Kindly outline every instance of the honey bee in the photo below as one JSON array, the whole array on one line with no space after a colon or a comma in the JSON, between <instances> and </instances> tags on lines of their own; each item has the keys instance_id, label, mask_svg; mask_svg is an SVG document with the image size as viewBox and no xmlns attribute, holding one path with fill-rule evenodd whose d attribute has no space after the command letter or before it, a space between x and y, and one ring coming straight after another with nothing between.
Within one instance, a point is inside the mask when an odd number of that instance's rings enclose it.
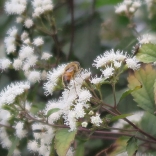
<instances>
[{"instance_id":1,"label":"honey bee","mask_svg":"<svg viewBox=\"0 0 156 156\"><path fill-rule=\"evenodd\" d=\"M80 70L80 63L76 61L72 62L68 64L67 65L64 70L64 73L62 75L62 81L65 87L68 87L66 86L70 83L71 79L73 79L75 76Z\"/></svg>"}]
</instances>

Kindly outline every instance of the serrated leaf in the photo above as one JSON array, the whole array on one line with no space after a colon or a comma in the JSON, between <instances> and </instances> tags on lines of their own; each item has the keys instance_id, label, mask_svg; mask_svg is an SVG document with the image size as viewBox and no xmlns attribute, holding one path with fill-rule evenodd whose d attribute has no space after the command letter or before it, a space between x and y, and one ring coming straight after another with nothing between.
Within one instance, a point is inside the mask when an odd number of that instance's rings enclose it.
<instances>
[{"instance_id":1,"label":"serrated leaf","mask_svg":"<svg viewBox=\"0 0 156 156\"><path fill-rule=\"evenodd\" d=\"M57 131L55 137L55 147L56 151L59 156L66 156L66 154L71 145L72 141L73 142L77 131L75 131L69 132L69 129L61 129Z\"/></svg>"},{"instance_id":2,"label":"serrated leaf","mask_svg":"<svg viewBox=\"0 0 156 156\"><path fill-rule=\"evenodd\" d=\"M136 138L133 137L128 140L126 149L129 156L133 156L133 155L136 151L138 147L137 146L137 142Z\"/></svg>"},{"instance_id":3,"label":"serrated leaf","mask_svg":"<svg viewBox=\"0 0 156 156\"><path fill-rule=\"evenodd\" d=\"M111 122L116 121L116 120L125 118L134 114L121 114L123 115L114 116L111 118Z\"/></svg>"},{"instance_id":4,"label":"serrated leaf","mask_svg":"<svg viewBox=\"0 0 156 156\"><path fill-rule=\"evenodd\" d=\"M131 90L132 89L136 86L142 85L142 88L131 93L134 98L135 101L137 102L138 106L147 111L151 113L154 113L155 111L154 93L153 89L155 81L156 76L156 72L152 67L151 65L146 65L145 67L140 69L139 71L135 71L134 74L132 74L128 76L128 82L129 82L128 86Z\"/></svg>"},{"instance_id":5,"label":"serrated leaf","mask_svg":"<svg viewBox=\"0 0 156 156\"><path fill-rule=\"evenodd\" d=\"M137 59L138 59L142 62L147 63L155 62L156 60L156 45L154 44L148 43L150 44L143 44L139 49L136 55Z\"/></svg>"},{"instance_id":6,"label":"serrated leaf","mask_svg":"<svg viewBox=\"0 0 156 156\"><path fill-rule=\"evenodd\" d=\"M47 118L48 117L52 114L59 111L61 109L57 108L52 108L54 109L50 109L47 114Z\"/></svg>"},{"instance_id":7,"label":"serrated leaf","mask_svg":"<svg viewBox=\"0 0 156 156\"><path fill-rule=\"evenodd\" d=\"M156 116L151 114L147 112L146 112L142 118L140 124L141 129L142 129L147 133L151 135L156 137L156 126L155 122L156 120Z\"/></svg>"},{"instance_id":8,"label":"serrated leaf","mask_svg":"<svg viewBox=\"0 0 156 156\"><path fill-rule=\"evenodd\" d=\"M14 138L16 139L12 142L12 145L8 152L8 155L6 156L12 156L14 151L19 143L19 139L18 138Z\"/></svg>"},{"instance_id":9,"label":"serrated leaf","mask_svg":"<svg viewBox=\"0 0 156 156\"><path fill-rule=\"evenodd\" d=\"M122 94L122 95L118 103L120 103L120 101L133 92L141 88L143 86L139 85L141 86L137 86L133 89L128 90Z\"/></svg>"},{"instance_id":10,"label":"serrated leaf","mask_svg":"<svg viewBox=\"0 0 156 156\"><path fill-rule=\"evenodd\" d=\"M77 147L75 152L75 156L83 156L84 154L84 146L85 142L84 141L80 141L77 143Z\"/></svg>"}]
</instances>

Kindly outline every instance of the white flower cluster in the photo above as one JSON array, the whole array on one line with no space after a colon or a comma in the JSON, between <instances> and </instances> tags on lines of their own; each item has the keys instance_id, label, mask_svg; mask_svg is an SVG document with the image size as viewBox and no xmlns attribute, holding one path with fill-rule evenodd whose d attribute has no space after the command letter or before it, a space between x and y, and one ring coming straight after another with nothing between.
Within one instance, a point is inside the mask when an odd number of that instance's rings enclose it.
<instances>
[{"instance_id":1,"label":"white flower cluster","mask_svg":"<svg viewBox=\"0 0 156 156\"><path fill-rule=\"evenodd\" d=\"M123 14L127 16L129 14L134 14L141 5L141 4L140 0L124 0L122 3L118 4L115 8L115 13L119 14Z\"/></svg>"},{"instance_id":2,"label":"white flower cluster","mask_svg":"<svg viewBox=\"0 0 156 156\"><path fill-rule=\"evenodd\" d=\"M0 93L0 124L4 125L9 127L10 126L9 121L11 119L12 115L10 111L8 110L4 110L6 109L5 106L6 105L15 103L16 104L15 100L17 96L19 96L29 89L30 89L30 84L27 82L19 82L17 83L13 83L8 86L3 90ZM8 135L7 131L5 127L0 127L0 142L3 148L9 149L12 145L12 143ZM13 126L15 129L15 135L20 139L26 137L27 132L24 128L24 123L22 122L18 122ZM25 109L29 111L31 106L29 102L24 102L26 103L24 105L22 101L21 104L22 108L25 105ZM17 149L15 149L13 155L18 156L20 156L20 151ZM12 106L14 107L16 111L21 110L21 108L17 105Z\"/></svg>"},{"instance_id":3,"label":"white flower cluster","mask_svg":"<svg viewBox=\"0 0 156 156\"><path fill-rule=\"evenodd\" d=\"M142 44L146 44L151 43L156 44L156 38L155 34L146 34L142 35L142 36L137 38L140 45Z\"/></svg>"},{"instance_id":4,"label":"white flower cluster","mask_svg":"<svg viewBox=\"0 0 156 156\"><path fill-rule=\"evenodd\" d=\"M29 142L27 146L27 148L30 150L28 151L39 153L39 155L45 156L49 156L50 152L52 139L53 139L55 130L50 126L39 123L34 123L32 126L33 133L34 137L34 140L30 141ZM39 132L34 132L36 131L41 131Z\"/></svg>"},{"instance_id":5,"label":"white flower cluster","mask_svg":"<svg viewBox=\"0 0 156 156\"><path fill-rule=\"evenodd\" d=\"M16 27L14 27L10 28L7 32L7 36L8 35L5 39L5 41L4 39L7 54L14 53L16 50L16 39L17 33L18 31Z\"/></svg>"},{"instance_id":6,"label":"white flower cluster","mask_svg":"<svg viewBox=\"0 0 156 156\"><path fill-rule=\"evenodd\" d=\"M2 58L1 60L0 58L0 68L1 70L5 70L10 67L11 63L11 61L10 60L6 58Z\"/></svg>"},{"instance_id":7,"label":"white flower cluster","mask_svg":"<svg viewBox=\"0 0 156 156\"><path fill-rule=\"evenodd\" d=\"M20 14L24 13L25 9L26 11L27 4L27 0L8 0L5 5L5 11L9 14L15 14L22 15Z\"/></svg>"},{"instance_id":8,"label":"white flower cluster","mask_svg":"<svg viewBox=\"0 0 156 156\"><path fill-rule=\"evenodd\" d=\"M55 87L56 87L59 80L64 72L64 69L66 65L64 64L60 66L58 66L55 70L54 68L52 72L50 71L47 75L47 81L44 85L45 93L47 95L51 94L52 96L54 89L55 91Z\"/></svg>"},{"instance_id":9,"label":"white flower cluster","mask_svg":"<svg viewBox=\"0 0 156 156\"><path fill-rule=\"evenodd\" d=\"M24 127L23 128L24 124L25 123L18 121L20 122L17 122L15 126L14 125L16 132L16 136L20 139L24 138L25 136L26 138L27 131L23 129Z\"/></svg>"},{"instance_id":10,"label":"white flower cluster","mask_svg":"<svg viewBox=\"0 0 156 156\"><path fill-rule=\"evenodd\" d=\"M95 125L96 126L101 126L99 125L103 122L102 121L100 117L100 114L97 113L96 115L91 117L91 123Z\"/></svg>"},{"instance_id":11,"label":"white flower cluster","mask_svg":"<svg viewBox=\"0 0 156 156\"><path fill-rule=\"evenodd\" d=\"M46 115L50 109L59 109L56 112L51 114L48 119L48 122L52 124L62 117L63 117L65 121L64 124L69 126L71 131L75 130L77 127L77 123L78 119L83 118L85 117L86 113L85 114L85 109L87 109L90 107L89 103L90 99L92 96L90 92L90 91L85 88L82 88L83 83L85 79L90 77L90 71L85 70L80 72L72 81L71 79L70 83L67 90L66 88L62 93L62 95L58 100L58 101L49 101L44 111ZM47 92L51 94L50 89L49 91L49 86L53 86L55 84L56 84L58 77L62 74L64 70L63 69L61 73L60 67L59 67L50 73L48 77L48 81L45 86L45 88L47 91ZM61 69L63 68L64 69L65 68L64 64ZM53 88L55 87L51 87L53 92Z\"/></svg>"},{"instance_id":12,"label":"white flower cluster","mask_svg":"<svg viewBox=\"0 0 156 156\"><path fill-rule=\"evenodd\" d=\"M52 1L50 0L35 0L32 2L34 10L33 17L38 17L46 12L51 11L52 11L53 7Z\"/></svg>"},{"instance_id":13,"label":"white flower cluster","mask_svg":"<svg viewBox=\"0 0 156 156\"><path fill-rule=\"evenodd\" d=\"M19 82L15 83L12 83L3 90L0 92L0 107L4 105L4 104L8 104L9 105L14 103L16 97L22 94L29 89L30 89L30 84L27 82Z\"/></svg>"},{"instance_id":14,"label":"white flower cluster","mask_svg":"<svg viewBox=\"0 0 156 156\"><path fill-rule=\"evenodd\" d=\"M25 74L25 75L30 82L33 83L39 82L42 78L42 76L45 81L45 73L43 77L43 74L41 75L40 71L34 70L34 67L38 61L40 56L40 59L48 60L52 55L48 54L48 52L43 52L42 54L38 53L37 52L36 48L39 46L41 47L44 43L43 39L41 37L37 37L34 41L32 45L28 33L24 31L21 35L21 40L23 43L23 44L20 49L17 57L14 59L13 64L13 68L16 70L23 70ZM11 63L9 60L3 59L0 62L0 66L3 70L9 67ZM16 34L15 31L16 30L10 29L12 30L10 34L11 36L11 37ZM6 41L8 40L7 38ZM6 46L8 45L7 43Z\"/></svg>"},{"instance_id":15,"label":"white flower cluster","mask_svg":"<svg viewBox=\"0 0 156 156\"><path fill-rule=\"evenodd\" d=\"M116 52L112 49L113 50L107 51L102 55L98 56L94 61L93 66L95 66L97 68L101 68L102 73L104 77L104 79L107 79L112 77L123 64L124 66L126 62L126 66L131 69L136 70L140 68L140 64L138 64L139 61L135 58L137 57L133 57L127 56L126 52L124 55L123 50L121 53L118 49ZM97 78L97 77L90 81L95 84L96 83L102 82L103 80L101 76L101 78Z\"/></svg>"}]
</instances>

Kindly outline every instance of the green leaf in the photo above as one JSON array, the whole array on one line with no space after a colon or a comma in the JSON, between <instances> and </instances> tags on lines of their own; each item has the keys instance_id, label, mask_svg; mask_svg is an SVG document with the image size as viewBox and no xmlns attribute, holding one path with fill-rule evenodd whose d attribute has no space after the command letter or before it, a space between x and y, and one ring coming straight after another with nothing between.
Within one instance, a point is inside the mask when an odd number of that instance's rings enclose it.
<instances>
[{"instance_id":1,"label":"green leaf","mask_svg":"<svg viewBox=\"0 0 156 156\"><path fill-rule=\"evenodd\" d=\"M57 131L55 137L55 148L57 152L58 155L61 156L66 156L66 154L71 145L72 141L73 142L77 131L73 131L71 132L67 131L70 129L61 129Z\"/></svg>"},{"instance_id":2,"label":"green leaf","mask_svg":"<svg viewBox=\"0 0 156 156\"><path fill-rule=\"evenodd\" d=\"M129 85L127 86L131 89L132 89L136 86L142 85L142 88L131 93L134 98L135 101L137 102L138 106L147 111L153 114L155 111L154 93L154 85L156 76L156 72L152 67L151 65L146 65L145 67L140 69L139 71L135 71L135 73L130 75L129 75L128 79Z\"/></svg>"},{"instance_id":3,"label":"green leaf","mask_svg":"<svg viewBox=\"0 0 156 156\"><path fill-rule=\"evenodd\" d=\"M143 44L139 49L136 55L137 59L138 59L142 62L147 63L151 63L156 61L156 45L154 44L148 43L150 44Z\"/></svg>"},{"instance_id":4,"label":"green leaf","mask_svg":"<svg viewBox=\"0 0 156 156\"><path fill-rule=\"evenodd\" d=\"M137 86L133 89L128 90L122 94L122 95L118 103L120 103L120 101L133 92L141 88L143 86L139 85L141 86Z\"/></svg>"},{"instance_id":5,"label":"green leaf","mask_svg":"<svg viewBox=\"0 0 156 156\"><path fill-rule=\"evenodd\" d=\"M134 114L121 114L123 115L114 116L111 118L111 122L114 121L119 120L117 119L122 119L132 115Z\"/></svg>"},{"instance_id":6,"label":"green leaf","mask_svg":"<svg viewBox=\"0 0 156 156\"><path fill-rule=\"evenodd\" d=\"M112 4L116 4L120 2L122 2L122 0L96 0L96 3L95 4L96 8L101 7L104 5Z\"/></svg>"},{"instance_id":7,"label":"green leaf","mask_svg":"<svg viewBox=\"0 0 156 156\"><path fill-rule=\"evenodd\" d=\"M50 155L48 156L55 156L55 151L54 144L54 140L53 138L50 150Z\"/></svg>"},{"instance_id":8,"label":"green leaf","mask_svg":"<svg viewBox=\"0 0 156 156\"><path fill-rule=\"evenodd\" d=\"M155 80L154 87L154 95L155 105L156 103L156 82Z\"/></svg>"},{"instance_id":9,"label":"green leaf","mask_svg":"<svg viewBox=\"0 0 156 156\"><path fill-rule=\"evenodd\" d=\"M156 116L153 115L147 112L146 112L142 118L141 123L140 121L140 125L141 129L142 129L147 133L151 135L156 137L156 126L155 122L156 120Z\"/></svg>"},{"instance_id":10,"label":"green leaf","mask_svg":"<svg viewBox=\"0 0 156 156\"><path fill-rule=\"evenodd\" d=\"M48 117L52 114L59 111L61 109L57 108L52 108L54 109L50 109L47 114L47 118Z\"/></svg>"},{"instance_id":11,"label":"green leaf","mask_svg":"<svg viewBox=\"0 0 156 156\"><path fill-rule=\"evenodd\" d=\"M136 151L138 147L137 148L137 144L136 140L137 142L136 138L133 137L128 140L126 149L129 156L133 156L133 155Z\"/></svg>"},{"instance_id":12,"label":"green leaf","mask_svg":"<svg viewBox=\"0 0 156 156\"><path fill-rule=\"evenodd\" d=\"M85 142L84 141L80 141L77 143L77 147L75 152L75 156L83 156L84 154L84 148L85 150L84 146Z\"/></svg>"},{"instance_id":13,"label":"green leaf","mask_svg":"<svg viewBox=\"0 0 156 156\"><path fill-rule=\"evenodd\" d=\"M19 139L18 138L14 138L16 139L12 142L12 145L8 152L8 155L6 156L12 156L14 151L19 143Z\"/></svg>"}]
</instances>

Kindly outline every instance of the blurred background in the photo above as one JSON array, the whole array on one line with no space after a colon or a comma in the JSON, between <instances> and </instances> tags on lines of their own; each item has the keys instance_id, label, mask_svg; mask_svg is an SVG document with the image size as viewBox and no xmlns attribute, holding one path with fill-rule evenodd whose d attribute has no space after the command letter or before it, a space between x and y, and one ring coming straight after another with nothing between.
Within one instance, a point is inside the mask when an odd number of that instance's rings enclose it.
<instances>
[{"instance_id":1,"label":"blurred background","mask_svg":"<svg viewBox=\"0 0 156 156\"><path fill-rule=\"evenodd\" d=\"M54 9L53 13L56 21L58 33L58 38L62 51L60 58L60 63L75 61L79 61L82 68L89 68L93 72L93 76L101 73L92 66L93 61L98 55L103 54L104 51L114 49L124 51L131 55L132 48L137 43L137 39L141 34L147 33L155 35L156 31L156 21L155 10L150 10L143 0L142 3L143 4L137 11L132 21L135 23L138 34L132 30L129 26L129 20L126 16L121 16L115 13L115 6L119 3L123 1L119 0L75 0L73 3L73 0L54 0ZM15 23L15 16L9 16L4 12L4 7L6 0L0 0L0 58L6 57L5 49L4 40L7 30L15 24L20 29L24 29ZM11 82L20 80L25 78L22 74L13 70L8 70L0 73L0 90L5 86ZM103 149L112 143L112 141L98 140L90 141L86 144L86 156L93 156L101 149ZM133 110L139 110L139 108L135 105L134 100L132 103L132 97L128 96L125 100L122 101L118 107L121 112L126 113L133 112ZM119 98L123 91L127 89L127 79L128 71L127 73L122 74L119 82L117 85L117 98ZM38 34L43 36L45 41L44 49L50 50L54 57L57 55L56 50L55 44L51 38L43 35L44 34ZM104 100L108 103L112 104L112 94L111 89L109 85L104 85L102 89L103 93ZM36 103L38 102L43 105L39 107L44 107L45 102L52 97L45 97L42 89L39 89L37 94L35 98ZM7 151L0 147L0 156L6 156ZM23 156L31 155L24 149L23 149ZM37 89L32 91L32 96L29 97L31 101L34 93ZM8 56L11 60L13 58L12 54ZM149 16L149 11L152 11L152 16ZM58 95L53 94L53 98Z\"/></svg>"}]
</instances>

